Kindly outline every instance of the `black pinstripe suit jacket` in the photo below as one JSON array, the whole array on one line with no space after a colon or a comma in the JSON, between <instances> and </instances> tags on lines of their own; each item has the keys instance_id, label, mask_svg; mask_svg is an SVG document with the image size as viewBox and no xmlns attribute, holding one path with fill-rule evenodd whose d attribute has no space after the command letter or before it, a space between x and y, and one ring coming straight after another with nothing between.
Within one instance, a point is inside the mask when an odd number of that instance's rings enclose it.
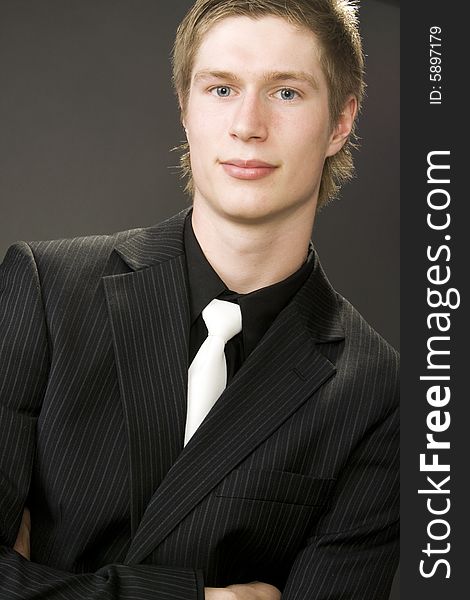
<instances>
[{"instance_id":1,"label":"black pinstripe suit jacket","mask_svg":"<svg viewBox=\"0 0 470 600\"><path fill-rule=\"evenodd\" d=\"M312 275L264 336L184 450L189 314L183 240L183 213L155 227L105 236L15 245L9 249L0 272L0 599L185 600L203 598L203 585L220 586L259 579L282 588L284 600L386 599L396 565L397 541L397 354L328 283L317 260ZM32 559L30 563L11 550L25 503L32 511Z\"/></svg>"}]
</instances>

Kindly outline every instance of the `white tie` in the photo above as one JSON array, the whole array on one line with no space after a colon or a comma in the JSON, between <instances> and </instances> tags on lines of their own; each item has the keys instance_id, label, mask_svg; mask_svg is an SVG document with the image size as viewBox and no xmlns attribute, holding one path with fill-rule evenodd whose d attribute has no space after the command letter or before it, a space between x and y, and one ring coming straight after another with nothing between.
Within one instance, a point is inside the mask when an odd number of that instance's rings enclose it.
<instances>
[{"instance_id":1,"label":"white tie","mask_svg":"<svg viewBox=\"0 0 470 600\"><path fill-rule=\"evenodd\" d=\"M240 305L230 302L213 299L201 313L208 330L208 336L201 346L189 367L188 378L188 403L184 444L186 445L226 387L227 377L226 359L224 350L226 342L241 331L242 323Z\"/></svg>"}]
</instances>

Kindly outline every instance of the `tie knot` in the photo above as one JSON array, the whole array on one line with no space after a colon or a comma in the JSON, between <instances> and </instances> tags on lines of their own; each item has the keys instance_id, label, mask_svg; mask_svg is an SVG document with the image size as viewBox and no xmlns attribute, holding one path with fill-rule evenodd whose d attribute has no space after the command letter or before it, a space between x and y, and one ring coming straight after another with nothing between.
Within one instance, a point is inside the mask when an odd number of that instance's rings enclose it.
<instances>
[{"instance_id":1,"label":"tie knot","mask_svg":"<svg viewBox=\"0 0 470 600\"><path fill-rule=\"evenodd\" d=\"M241 311L239 305L235 303L214 299L206 307L202 312L202 316L207 327L209 336L217 336L223 338L224 344L242 330L242 320Z\"/></svg>"}]
</instances>

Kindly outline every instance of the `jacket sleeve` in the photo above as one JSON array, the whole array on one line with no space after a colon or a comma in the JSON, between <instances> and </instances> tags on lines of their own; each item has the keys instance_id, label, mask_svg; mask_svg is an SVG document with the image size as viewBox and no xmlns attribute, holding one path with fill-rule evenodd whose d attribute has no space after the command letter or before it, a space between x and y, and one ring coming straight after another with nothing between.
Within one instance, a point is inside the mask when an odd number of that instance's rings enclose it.
<instances>
[{"instance_id":1,"label":"jacket sleeve","mask_svg":"<svg viewBox=\"0 0 470 600\"><path fill-rule=\"evenodd\" d=\"M51 600L202 600L204 596L202 573L192 569L161 567L157 565L135 565L113 564L105 566L95 573L77 574L60 571L28 561L12 550L29 490L35 452L36 425L47 384L50 360L50 347L44 313L40 282L33 254L27 243L17 243L10 248L0 268L0 600L29 600L47 598Z\"/></svg>"},{"instance_id":2,"label":"jacket sleeve","mask_svg":"<svg viewBox=\"0 0 470 600\"><path fill-rule=\"evenodd\" d=\"M305 546L298 555L291 570L282 596L283 600L331 600L337 598L343 600L387 600L398 561L399 459L398 408L389 414L368 433L360 442L341 473L331 506L324 518L312 530Z\"/></svg>"}]
</instances>

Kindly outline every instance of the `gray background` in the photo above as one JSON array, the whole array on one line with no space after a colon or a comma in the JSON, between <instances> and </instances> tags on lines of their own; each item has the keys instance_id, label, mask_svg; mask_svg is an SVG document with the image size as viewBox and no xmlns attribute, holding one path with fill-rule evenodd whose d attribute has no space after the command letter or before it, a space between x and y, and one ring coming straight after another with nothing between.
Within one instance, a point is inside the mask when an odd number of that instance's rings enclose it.
<instances>
[{"instance_id":1,"label":"gray background","mask_svg":"<svg viewBox=\"0 0 470 600\"><path fill-rule=\"evenodd\" d=\"M0 0L0 261L10 243L19 240L48 239L114 231L154 224L188 205L176 167L179 158L170 150L184 138L170 81L169 54L177 24L192 0L161 2L151 0ZM314 240L331 281L387 340L399 348L399 3L385 0L363 0L361 18L366 60L368 91L359 126L362 147L356 158L357 178L345 187L340 198L320 213L315 226Z\"/></svg>"},{"instance_id":2,"label":"gray background","mask_svg":"<svg viewBox=\"0 0 470 600\"><path fill-rule=\"evenodd\" d=\"M176 0L171 3L143 0L0 0L0 258L15 239L48 239L121 230L155 223L188 205L175 166L178 162L176 153L168 151L183 139L170 79L169 54L176 26L191 1ZM357 156L357 178L343 190L341 198L319 214L313 237L331 281L395 347L399 345L398 305L399 291L399 175L398 154L399 132L399 9L396 3L366 0L361 11L362 28L367 59L368 94L359 124L362 147Z\"/></svg>"}]
</instances>

